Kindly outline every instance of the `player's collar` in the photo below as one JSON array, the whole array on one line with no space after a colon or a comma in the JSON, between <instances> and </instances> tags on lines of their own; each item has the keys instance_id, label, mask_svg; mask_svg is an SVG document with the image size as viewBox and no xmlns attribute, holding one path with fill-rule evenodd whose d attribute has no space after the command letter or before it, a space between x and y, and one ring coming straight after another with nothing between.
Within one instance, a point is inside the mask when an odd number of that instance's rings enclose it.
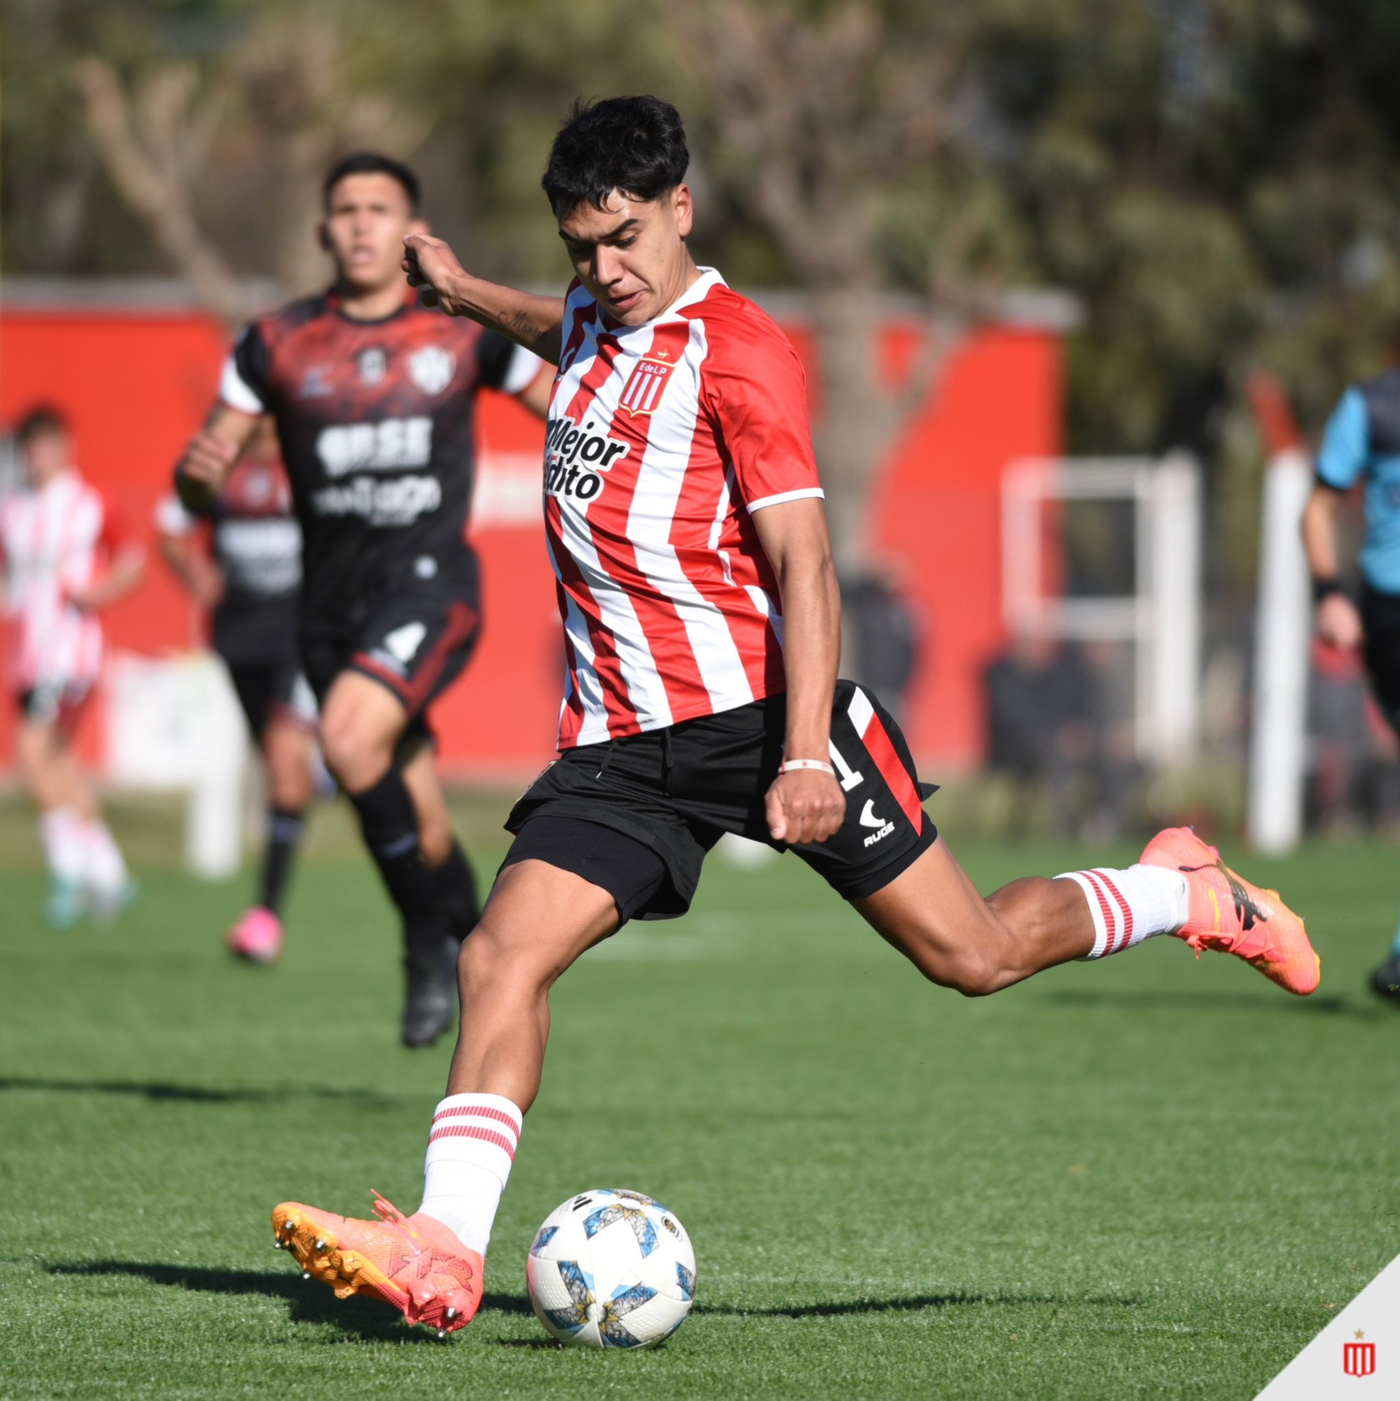
<instances>
[{"instance_id":1,"label":"player's collar","mask_svg":"<svg viewBox=\"0 0 1400 1401\"><path fill-rule=\"evenodd\" d=\"M404 298L394 310L381 317L367 319L350 316L343 308L343 295L337 286L332 286L326 294L326 306L340 319L351 325L369 327L385 324L409 312L418 303L418 294L416 288L406 287Z\"/></svg>"}]
</instances>

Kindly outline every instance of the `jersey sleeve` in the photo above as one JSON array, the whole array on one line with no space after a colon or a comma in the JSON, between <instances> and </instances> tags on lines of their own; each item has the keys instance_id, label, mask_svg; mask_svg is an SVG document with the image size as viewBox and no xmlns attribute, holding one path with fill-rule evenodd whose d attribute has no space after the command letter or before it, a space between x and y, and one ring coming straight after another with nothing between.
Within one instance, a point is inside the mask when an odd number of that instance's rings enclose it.
<instances>
[{"instance_id":1,"label":"jersey sleeve","mask_svg":"<svg viewBox=\"0 0 1400 1401\"><path fill-rule=\"evenodd\" d=\"M738 493L750 512L797 499L823 497L810 435L805 373L795 349L775 326L768 334L730 346L706 359L703 371L708 409L721 430L724 444L734 466Z\"/></svg>"},{"instance_id":2,"label":"jersey sleeve","mask_svg":"<svg viewBox=\"0 0 1400 1401\"><path fill-rule=\"evenodd\" d=\"M1316 464L1317 478L1325 485L1341 491L1347 490L1364 474L1369 454L1369 419L1364 396L1354 385L1345 392L1327 424Z\"/></svg>"},{"instance_id":3,"label":"jersey sleeve","mask_svg":"<svg viewBox=\"0 0 1400 1401\"><path fill-rule=\"evenodd\" d=\"M157 531L163 535L178 537L188 536L198 528L199 518L186 509L174 493L163 496L157 504L154 514L154 520Z\"/></svg>"},{"instance_id":4,"label":"jersey sleeve","mask_svg":"<svg viewBox=\"0 0 1400 1401\"><path fill-rule=\"evenodd\" d=\"M266 411L268 405L270 356L259 326L254 322L243 331L225 363L220 383L219 400L229 407L249 415L259 415Z\"/></svg>"},{"instance_id":5,"label":"jersey sleeve","mask_svg":"<svg viewBox=\"0 0 1400 1401\"><path fill-rule=\"evenodd\" d=\"M520 393L534 381L543 363L541 359L521 346L491 331L484 331L477 346L482 385L513 395Z\"/></svg>"}]
</instances>

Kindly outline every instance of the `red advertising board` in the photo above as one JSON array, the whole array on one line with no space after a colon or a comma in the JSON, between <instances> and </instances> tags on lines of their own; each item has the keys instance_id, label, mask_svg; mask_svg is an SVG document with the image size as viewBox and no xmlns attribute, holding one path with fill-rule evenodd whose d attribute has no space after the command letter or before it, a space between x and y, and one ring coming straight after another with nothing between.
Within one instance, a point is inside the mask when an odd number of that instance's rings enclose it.
<instances>
[{"instance_id":1,"label":"red advertising board","mask_svg":"<svg viewBox=\"0 0 1400 1401\"><path fill-rule=\"evenodd\" d=\"M1015 458L1061 452L1061 338L1053 329L993 326L970 335L883 465L871 514L872 545L915 605L925 640L905 714L914 752L928 765L967 769L981 756L980 670L1001 642L999 490L1003 467ZM150 534L155 503L168 488L172 464L209 405L227 342L221 327L197 311L92 308L74 304L0 309L0 420L8 424L39 399L59 404L74 421L79 464L135 530ZM487 393L480 413L482 455L473 532L483 563L485 629L472 666L433 714L447 770L463 780L518 782L550 758L561 685L561 635L538 515L542 426L507 398ZM141 589L107 615L110 645L157 656L199 643L200 620L154 556ZM892 318L884 334L885 371L897 377L917 341L916 328ZM90 759L101 763L103 722L100 700L84 729L83 746ZM13 708L0 703L0 769L10 764ZM799 319L783 322L804 354L811 350Z\"/></svg>"}]
</instances>

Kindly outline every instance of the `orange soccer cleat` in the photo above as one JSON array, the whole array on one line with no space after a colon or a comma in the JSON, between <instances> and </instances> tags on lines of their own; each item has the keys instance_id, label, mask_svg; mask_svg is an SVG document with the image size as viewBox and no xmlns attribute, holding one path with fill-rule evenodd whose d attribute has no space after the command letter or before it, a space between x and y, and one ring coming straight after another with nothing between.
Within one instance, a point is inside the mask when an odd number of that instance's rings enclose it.
<instances>
[{"instance_id":1,"label":"orange soccer cleat","mask_svg":"<svg viewBox=\"0 0 1400 1401\"><path fill-rule=\"evenodd\" d=\"M339 1299L359 1292L380 1298L401 1311L409 1322L437 1329L440 1337L469 1324L481 1301L484 1266L482 1255L466 1249L445 1225L420 1213L407 1218L375 1191L377 1221L348 1218L298 1203L282 1203L273 1210L274 1246L291 1250L307 1278L314 1276L331 1286Z\"/></svg>"},{"instance_id":2,"label":"orange soccer cleat","mask_svg":"<svg viewBox=\"0 0 1400 1401\"><path fill-rule=\"evenodd\" d=\"M1217 849L1204 842L1189 828L1169 828L1157 834L1142 853L1141 863L1181 871L1188 881L1190 919L1176 933L1199 954L1204 949L1233 953L1285 989L1302 997L1312 993L1320 982L1320 959L1309 942L1302 919L1285 906L1275 890L1260 890L1224 865Z\"/></svg>"}]
</instances>

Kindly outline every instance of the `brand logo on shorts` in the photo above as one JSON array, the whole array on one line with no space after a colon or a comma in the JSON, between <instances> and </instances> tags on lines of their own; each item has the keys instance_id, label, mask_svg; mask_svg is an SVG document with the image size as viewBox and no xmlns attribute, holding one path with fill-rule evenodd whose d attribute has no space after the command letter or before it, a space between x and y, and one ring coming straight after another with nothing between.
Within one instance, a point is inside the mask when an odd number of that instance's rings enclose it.
<instances>
[{"instance_id":1,"label":"brand logo on shorts","mask_svg":"<svg viewBox=\"0 0 1400 1401\"><path fill-rule=\"evenodd\" d=\"M873 814L873 799L868 799L865 803L859 818L861 825L869 827L879 827L886 824L886 819Z\"/></svg>"},{"instance_id":2,"label":"brand logo on shorts","mask_svg":"<svg viewBox=\"0 0 1400 1401\"><path fill-rule=\"evenodd\" d=\"M424 347L409 357L407 363L408 372L415 385L426 395L435 396L447 387L455 374L456 358L452 353L435 344Z\"/></svg>"},{"instance_id":3,"label":"brand logo on shorts","mask_svg":"<svg viewBox=\"0 0 1400 1401\"><path fill-rule=\"evenodd\" d=\"M608 472L615 463L630 452L630 444L615 441L597 429L596 422L587 419L582 426L567 416L550 419L545 449L545 489L547 494L559 497L572 497L585 502L598 495L603 485L602 473Z\"/></svg>"}]
</instances>

